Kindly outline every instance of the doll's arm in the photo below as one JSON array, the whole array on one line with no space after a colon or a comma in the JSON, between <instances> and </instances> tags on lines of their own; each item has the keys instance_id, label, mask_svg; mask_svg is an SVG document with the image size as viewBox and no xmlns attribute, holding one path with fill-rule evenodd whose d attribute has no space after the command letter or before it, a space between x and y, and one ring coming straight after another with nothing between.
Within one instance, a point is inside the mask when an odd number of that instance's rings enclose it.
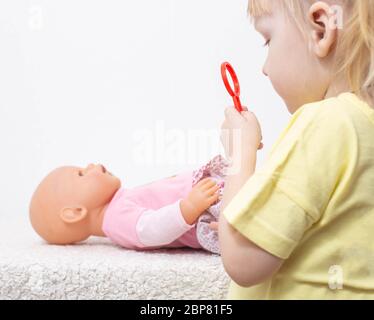
<instances>
[{"instance_id":1,"label":"doll's arm","mask_svg":"<svg viewBox=\"0 0 374 320\"><path fill-rule=\"evenodd\" d=\"M180 205L181 200L180 200L172 204L161 208L157 210L145 210L140 217L136 225L136 232L139 239L142 244L147 247L160 246L170 244L196 225L191 225L186 222L181 212Z\"/></svg>"},{"instance_id":2,"label":"doll's arm","mask_svg":"<svg viewBox=\"0 0 374 320\"><path fill-rule=\"evenodd\" d=\"M210 179L204 179L194 186L186 198L180 200L175 203L156 210L147 210L143 212L138 221L136 226L136 230L139 240L146 246L160 246L170 244L192 228L194 227L197 220L201 214L218 200L218 194L216 193L220 188Z\"/></svg>"}]
</instances>

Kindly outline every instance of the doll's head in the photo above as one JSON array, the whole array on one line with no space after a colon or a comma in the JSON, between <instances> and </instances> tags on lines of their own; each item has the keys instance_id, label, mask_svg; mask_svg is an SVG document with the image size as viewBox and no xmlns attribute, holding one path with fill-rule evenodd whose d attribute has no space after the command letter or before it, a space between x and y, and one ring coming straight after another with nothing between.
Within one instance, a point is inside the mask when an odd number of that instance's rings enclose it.
<instances>
[{"instance_id":1,"label":"doll's head","mask_svg":"<svg viewBox=\"0 0 374 320\"><path fill-rule=\"evenodd\" d=\"M31 223L36 232L46 241L53 244L69 244L85 240L91 235L97 235L98 224L102 223L103 212L108 204L111 200L116 192L121 186L120 180L107 171L104 166L91 164L84 168L69 166L61 167L54 170L45 177L38 186L33 195L30 204L29 210Z\"/></svg>"},{"instance_id":2,"label":"doll's head","mask_svg":"<svg viewBox=\"0 0 374 320\"><path fill-rule=\"evenodd\" d=\"M277 1L269 0L249 0L248 10L257 31L263 35L268 51L267 58L263 68L264 75L268 76L278 94L282 97L291 113L295 112L304 104L325 99L346 91L352 91L369 102L374 102L374 7L371 0L281 0Z\"/></svg>"}]
</instances>

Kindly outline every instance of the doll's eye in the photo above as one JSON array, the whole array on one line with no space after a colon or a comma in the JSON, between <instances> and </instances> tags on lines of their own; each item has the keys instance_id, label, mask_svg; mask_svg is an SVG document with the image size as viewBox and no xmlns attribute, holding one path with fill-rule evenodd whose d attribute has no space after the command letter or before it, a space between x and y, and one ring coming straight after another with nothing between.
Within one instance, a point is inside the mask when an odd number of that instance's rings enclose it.
<instances>
[{"instance_id":1,"label":"doll's eye","mask_svg":"<svg viewBox=\"0 0 374 320\"><path fill-rule=\"evenodd\" d=\"M78 173L79 176L83 176L83 174L81 170L79 170Z\"/></svg>"}]
</instances>

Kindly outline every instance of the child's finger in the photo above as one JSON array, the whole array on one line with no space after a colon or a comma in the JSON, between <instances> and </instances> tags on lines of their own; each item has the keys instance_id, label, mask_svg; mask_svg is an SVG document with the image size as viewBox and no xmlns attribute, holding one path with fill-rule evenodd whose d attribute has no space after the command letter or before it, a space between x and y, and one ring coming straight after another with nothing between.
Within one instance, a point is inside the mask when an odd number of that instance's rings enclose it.
<instances>
[{"instance_id":1,"label":"child's finger","mask_svg":"<svg viewBox=\"0 0 374 320\"><path fill-rule=\"evenodd\" d=\"M244 111L240 114L247 120L250 121L254 121L258 123L258 120L256 116L253 112L249 111Z\"/></svg>"},{"instance_id":2,"label":"child's finger","mask_svg":"<svg viewBox=\"0 0 374 320\"><path fill-rule=\"evenodd\" d=\"M229 107L225 109L225 116L227 120L232 119L237 119L242 120L241 115L236 109L237 108L231 107Z\"/></svg>"}]
</instances>

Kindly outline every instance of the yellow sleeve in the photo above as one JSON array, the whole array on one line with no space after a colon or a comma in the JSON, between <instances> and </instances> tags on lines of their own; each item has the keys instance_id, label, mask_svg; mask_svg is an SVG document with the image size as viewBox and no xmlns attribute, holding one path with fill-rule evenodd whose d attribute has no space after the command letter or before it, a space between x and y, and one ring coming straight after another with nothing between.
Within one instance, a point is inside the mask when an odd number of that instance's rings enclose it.
<instances>
[{"instance_id":1,"label":"yellow sleeve","mask_svg":"<svg viewBox=\"0 0 374 320\"><path fill-rule=\"evenodd\" d=\"M348 117L330 102L306 105L295 114L289 124L273 147L270 154L264 164L246 183L224 210L223 214L230 224L247 238L268 252L282 259L287 259L303 237L305 231L320 219L334 192L346 173L349 159L357 154L357 135Z\"/></svg>"}]
</instances>

